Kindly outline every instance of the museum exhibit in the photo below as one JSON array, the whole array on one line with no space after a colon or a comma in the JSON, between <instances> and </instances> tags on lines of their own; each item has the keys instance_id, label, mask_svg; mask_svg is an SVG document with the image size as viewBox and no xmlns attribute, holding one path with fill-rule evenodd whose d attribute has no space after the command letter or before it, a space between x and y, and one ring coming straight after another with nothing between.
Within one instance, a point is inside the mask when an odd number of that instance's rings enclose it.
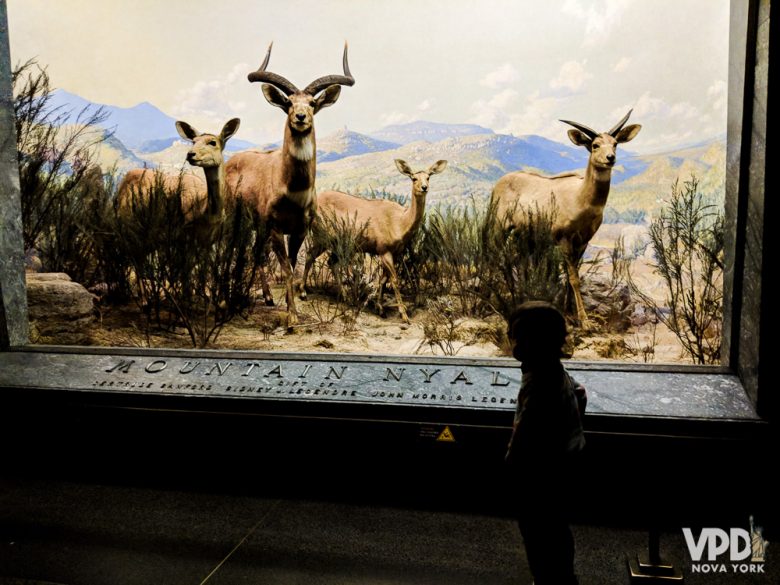
<instances>
[{"instance_id":1,"label":"museum exhibit","mask_svg":"<svg viewBox=\"0 0 780 585\"><path fill-rule=\"evenodd\" d=\"M768 382L771 259L766 234L773 211L769 102L777 70L770 58L777 36L769 0L579 1L490 0L484 3L396 0L209 3L70 0L0 0L0 437L4 443L0 483L0 585L168 583L476 584L779 583L776 500L777 392ZM513 464L506 448L532 426L539 363L553 368L581 435L575 472L558 479L557 456ZM533 510L552 524L560 507L574 545L574 576L545 578L523 522ZM521 310L544 307L561 317L554 357L541 358L552 324L523 337ZM549 441L564 423L541 413L534 441Z\"/></svg>"}]
</instances>

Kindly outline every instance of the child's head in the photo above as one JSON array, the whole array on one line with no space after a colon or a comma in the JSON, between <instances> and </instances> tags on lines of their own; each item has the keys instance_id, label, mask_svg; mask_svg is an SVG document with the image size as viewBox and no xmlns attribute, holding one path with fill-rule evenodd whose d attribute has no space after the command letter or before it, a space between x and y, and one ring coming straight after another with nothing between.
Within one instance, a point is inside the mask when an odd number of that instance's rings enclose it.
<instances>
[{"instance_id":1,"label":"child's head","mask_svg":"<svg viewBox=\"0 0 780 585\"><path fill-rule=\"evenodd\" d=\"M561 312L550 303L542 301L528 301L519 306L508 318L508 338L514 343L513 352L514 357L521 361L530 361L542 359L558 359L563 356L562 350L567 334L566 322Z\"/></svg>"}]
</instances>

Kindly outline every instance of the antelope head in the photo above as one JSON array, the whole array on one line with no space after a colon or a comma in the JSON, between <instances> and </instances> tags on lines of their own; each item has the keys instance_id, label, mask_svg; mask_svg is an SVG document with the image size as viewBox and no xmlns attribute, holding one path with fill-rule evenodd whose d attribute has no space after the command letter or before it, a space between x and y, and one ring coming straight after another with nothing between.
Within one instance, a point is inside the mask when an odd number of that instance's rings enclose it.
<instances>
[{"instance_id":1,"label":"antelope head","mask_svg":"<svg viewBox=\"0 0 780 585\"><path fill-rule=\"evenodd\" d=\"M239 128L240 122L239 118L234 118L225 123L219 135L199 132L188 123L181 121L176 122L177 131L181 137L193 143L186 157L188 163L192 165L207 168L219 167L224 163L223 151L228 139L234 135Z\"/></svg>"},{"instance_id":2,"label":"antelope head","mask_svg":"<svg viewBox=\"0 0 780 585\"><path fill-rule=\"evenodd\" d=\"M417 172L413 172L407 163L400 159L395 159L395 163L399 171L403 174L409 177L412 181L412 197L424 199L428 192L430 176L440 173L447 167L448 162L445 160L440 160L433 164L429 169Z\"/></svg>"},{"instance_id":3,"label":"antelope head","mask_svg":"<svg viewBox=\"0 0 780 585\"><path fill-rule=\"evenodd\" d=\"M605 170L611 169L615 165L617 144L631 141L640 131L641 125L636 124L625 126L633 110L631 110L611 129L607 132L599 133L584 125L574 122L565 120L561 121L576 128L567 131L569 138L575 145L583 146L590 151L590 162L595 168Z\"/></svg>"},{"instance_id":4,"label":"antelope head","mask_svg":"<svg viewBox=\"0 0 780 585\"><path fill-rule=\"evenodd\" d=\"M351 86L356 82L349 71L348 60L348 48L345 42L343 61L344 75L329 75L316 79L302 90L280 75L266 70L269 61L273 42L269 47L265 58L258 70L248 75L249 82L263 82L262 89L264 96L270 104L280 108L286 113L288 118L287 123L293 135L307 135L313 127L313 116L323 108L333 105L337 100L340 94L342 85Z\"/></svg>"}]
</instances>

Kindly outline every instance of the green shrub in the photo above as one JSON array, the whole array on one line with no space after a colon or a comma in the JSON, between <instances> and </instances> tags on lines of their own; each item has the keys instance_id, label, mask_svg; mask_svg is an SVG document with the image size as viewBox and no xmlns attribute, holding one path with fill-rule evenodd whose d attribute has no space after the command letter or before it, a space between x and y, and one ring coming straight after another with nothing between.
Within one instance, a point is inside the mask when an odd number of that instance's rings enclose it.
<instances>
[{"instance_id":1,"label":"green shrub","mask_svg":"<svg viewBox=\"0 0 780 585\"><path fill-rule=\"evenodd\" d=\"M203 347L216 340L223 326L237 315L246 315L253 303L253 292L260 276L259 270L265 257L264 242L264 226L256 215L240 198L227 194L224 217L212 229L204 230L195 221L187 222L182 207L182 187L180 182L173 187L167 187L162 173L156 171L153 185L131 189L129 208L115 211L115 241L120 254L131 268L138 285L137 298L157 326L168 327L180 325L185 328L194 347Z\"/></svg>"},{"instance_id":2,"label":"green shrub","mask_svg":"<svg viewBox=\"0 0 780 585\"><path fill-rule=\"evenodd\" d=\"M517 213L510 211L511 217L522 219L518 222L497 217L493 206L488 209L482 231L482 248L479 257L481 261L479 272L481 279L479 290L483 298L495 311L506 319L517 306L529 300L545 300L559 307L563 306L567 282L564 258L551 232L555 217L554 205L549 208L519 208Z\"/></svg>"},{"instance_id":3,"label":"green shrub","mask_svg":"<svg viewBox=\"0 0 780 585\"><path fill-rule=\"evenodd\" d=\"M371 268L373 263L368 261L362 247L366 226L357 222L356 216L343 218L331 212L320 213L311 233L312 244L315 248L328 251L327 266L335 284L337 297L342 308L341 312L345 333L353 330L359 316L375 293L373 282L378 275Z\"/></svg>"},{"instance_id":4,"label":"green shrub","mask_svg":"<svg viewBox=\"0 0 780 585\"><path fill-rule=\"evenodd\" d=\"M78 112L52 107L51 100L53 91L47 71L32 60L16 67L12 73L12 79L22 214L22 228L25 250L40 253L44 271L67 271L73 279L87 283L92 280L95 268L94 242L89 232L93 209L107 204L107 194L102 189L101 173L94 164L95 148L109 136L99 125L108 117L102 108L85 108Z\"/></svg>"},{"instance_id":5,"label":"green shrub","mask_svg":"<svg viewBox=\"0 0 780 585\"><path fill-rule=\"evenodd\" d=\"M427 231L427 247L432 269L428 277L438 284L440 290L436 291L439 295L446 294L452 296L454 300L453 308L459 316L477 316L484 310L483 297L480 293L480 283L484 262L482 246L482 227L485 221L485 210L472 198L468 205L459 207L450 206L438 207L431 213Z\"/></svg>"},{"instance_id":6,"label":"green shrub","mask_svg":"<svg viewBox=\"0 0 780 585\"><path fill-rule=\"evenodd\" d=\"M672 186L670 200L650 225L650 239L655 258L655 272L662 278L666 293L665 306L661 306L634 283L629 270L627 274L632 291L640 297L645 304L653 309L658 317L677 337L686 353L694 363L703 364L719 363L721 356L723 251L724 247L724 214L699 192L697 177L693 176L681 186L677 180Z\"/></svg>"}]
</instances>

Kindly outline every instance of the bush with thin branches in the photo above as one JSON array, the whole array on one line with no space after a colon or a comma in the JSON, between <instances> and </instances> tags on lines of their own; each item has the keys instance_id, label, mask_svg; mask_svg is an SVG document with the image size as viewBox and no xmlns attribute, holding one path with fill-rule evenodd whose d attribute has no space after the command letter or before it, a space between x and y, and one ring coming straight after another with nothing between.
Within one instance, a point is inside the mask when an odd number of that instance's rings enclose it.
<instances>
[{"instance_id":1,"label":"bush with thin branches","mask_svg":"<svg viewBox=\"0 0 780 585\"><path fill-rule=\"evenodd\" d=\"M258 282L265 251L262 234L264 227L256 213L250 210L241 198L227 194L224 218L208 231L201 230L196 222L187 222L182 204L182 185L167 186L163 174L157 171L152 185L131 188L129 207L116 211L116 243L119 253L131 268L137 284L137 299L155 325L163 327L184 326L194 347L203 347L216 340L224 325L237 316L246 316L253 304L253 292Z\"/></svg>"},{"instance_id":2,"label":"bush with thin branches","mask_svg":"<svg viewBox=\"0 0 780 585\"><path fill-rule=\"evenodd\" d=\"M658 319L677 337L685 353L697 364L718 364L721 356L723 251L724 247L724 214L700 192L698 179L693 175L681 185L676 180L671 189L671 198L657 217L652 220L649 231L651 244L655 257L654 270L661 278L665 286L666 297L663 306L639 287L628 270L627 275L632 291L656 314Z\"/></svg>"},{"instance_id":3,"label":"bush with thin branches","mask_svg":"<svg viewBox=\"0 0 780 585\"><path fill-rule=\"evenodd\" d=\"M13 68L12 79L21 196L23 241L26 250L40 252L44 270L65 271L78 281L90 280L94 270L94 243L89 233L88 217L95 206L104 206L108 199L102 187L102 173L95 164L95 148L110 136L101 126L108 114L101 108L86 107L78 111L52 106L53 90L47 70L33 59Z\"/></svg>"}]
</instances>

